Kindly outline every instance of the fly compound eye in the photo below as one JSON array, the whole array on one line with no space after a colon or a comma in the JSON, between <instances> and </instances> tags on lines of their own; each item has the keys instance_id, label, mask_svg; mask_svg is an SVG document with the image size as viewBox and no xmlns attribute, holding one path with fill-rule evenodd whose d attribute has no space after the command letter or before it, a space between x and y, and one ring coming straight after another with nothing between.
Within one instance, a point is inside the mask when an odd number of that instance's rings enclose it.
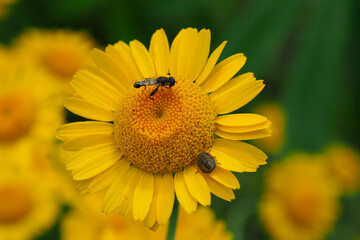
<instances>
[{"instance_id":1,"label":"fly compound eye","mask_svg":"<svg viewBox=\"0 0 360 240\"><path fill-rule=\"evenodd\" d=\"M198 155L197 164L198 166L201 171L205 173L210 173L215 169L216 165L216 163L214 157L208 153L201 153Z\"/></svg>"}]
</instances>

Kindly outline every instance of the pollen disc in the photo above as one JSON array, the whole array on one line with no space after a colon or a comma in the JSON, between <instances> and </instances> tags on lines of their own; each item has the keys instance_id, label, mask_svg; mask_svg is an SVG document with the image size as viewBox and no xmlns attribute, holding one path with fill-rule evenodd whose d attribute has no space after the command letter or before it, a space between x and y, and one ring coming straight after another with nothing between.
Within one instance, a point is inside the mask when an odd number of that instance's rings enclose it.
<instances>
[{"instance_id":1,"label":"pollen disc","mask_svg":"<svg viewBox=\"0 0 360 240\"><path fill-rule=\"evenodd\" d=\"M198 153L207 152L212 143L215 129L215 114L213 106L207 94L199 87L195 84L176 79L176 84L171 89L163 87L153 96L153 100L149 98L150 94L157 86L148 86L145 91L141 88L130 91L124 98L121 105L115 114L114 124L115 126L114 135L117 146L127 160L136 166L148 172L158 173L173 172L180 170L196 161Z\"/></svg>"}]
</instances>

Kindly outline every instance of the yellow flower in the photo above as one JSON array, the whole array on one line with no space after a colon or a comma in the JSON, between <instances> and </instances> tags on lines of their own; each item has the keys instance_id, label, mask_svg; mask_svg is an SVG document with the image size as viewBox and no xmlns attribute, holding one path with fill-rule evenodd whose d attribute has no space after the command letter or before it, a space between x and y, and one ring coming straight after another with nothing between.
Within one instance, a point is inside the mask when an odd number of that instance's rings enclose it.
<instances>
[{"instance_id":1,"label":"yellow flower","mask_svg":"<svg viewBox=\"0 0 360 240\"><path fill-rule=\"evenodd\" d=\"M45 30L33 29L25 32L14 43L14 50L18 56L18 58L28 64L34 64L38 67L44 68L50 75L54 77L54 81L67 93L70 93L71 89L69 85L69 82L77 70L85 66L85 65L89 60L89 54L94 45L93 41L86 33L67 30Z\"/></svg>"},{"instance_id":2,"label":"yellow flower","mask_svg":"<svg viewBox=\"0 0 360 240\"><path fill-rule=\"evenodd\" d=\"M211 193L231 202L234 197L233 189L241 187L232 172L255 172L259 165L266 164L267 157L262 151L247 143L238 141L265 137L270 134L270 123L265 117L254 114L226 114L241 107L253 99L264 87L263 81L256 80L252 73L246 73L232 79L245 63L246 57L242 54L236 54L215 65L225 45L225 41L208 57L210 46L210 31L204 29L199 32L195 29L189 28L181 30L174 40L170 49L166 35L162 29L155 32L151 40L149 52L139 41L135 40L128 45L121 41L114 45L109 45L104 52L95 49L91 54L96 67L90 66L77 72L71 83L75 94L65 100L65 107L76 114L95 121L78 122L65 125L58 129L57 137L64 142L64 149L73 152L66 162L67 169L72 171L73 178L80 182L79 188L82 193L88 192L92 193L107 189L102 206L102 212L110 213L116 210L123 215L133 214L134 219L143 221L146 226L155 229L157 225L167 223L173 208L175 193L179 202L186 212L190 213L196 210L198 202L207 207L211 202ZM159 86L151 85L144 90L134 88L134 83L145 78L157 78L161 76L173 77L176 81L175 85L162 87L150 98L151 93ZM196 163L199 153L209 153L215 158L216 168L210 173L203 172ZM225 139L214 139L214 134Z\"/></svg>"},{"instance_id":3,"label":"yellow flower","mask_svg":"<svg viewBox=\"0 0 360 240\"><path fill-rule=\"evenodd\" d=\"M327 165L331 175L339 186L341 192L346 193L352 193L358 191L360 187L360 155L355 151L349 147L343 145L337 144L339 145L333 145L327 148L325 152L325 161Z\"/></svg>"},{"instance_id":4,"label":"yellow flower","mask_svg":"<svg viewBox=\"0 0 360 240\"><path fill-rule=\"evenodd\" d=\"M264 192L260 202L259 211L260 217L264 225L270 236L274 239L310 240L315 239L323 239L327 233L331 231L336 220L339 208L338 197L338 192L326 170L325 163L316 157L303 154L294 154L278 164L273 164L265 176L264 182L265 186Z\"/></svg>"},{"instance_id":5,"label":"yellow flower","mask_svg":"<svg viewBox=\"0 0 360 240\"><path fill-rule=\"evenodd\" d=\"M157 232L151 231L143 227L141 223L135 221L129 217L125 218L116 214L107 215L99 214L96 210L100 200L95 196L88 197L81 197L74 207L75 207L63 220L60 227L62 235L62 240L112 240L121 239L144 240L160 240L166 238L167 226L160 226ZM188 214L181 208L179 213L175 238L177 240L186 240L190 239L205 240L215 239L223 240L232 239L232 235L226 231L226 227L223 221L216 220L214 214L209 208L200 207L192 214Z\"/></svg>"},{"instance_id":6,"label":"yellow flower","mask_svg":"<svg viewBox=\"0 0 360 240\"><path fill-rule=\"evenodd\" d=\"M271 138L267 138L256 140L256 144L257 144L267 152L272 154L276 154L280 152L282 148L284 143L285 131L285 114L282 107L278 104L274 102L270 102L257 106L254 111L262 115L266 116L270 119L272 124L271 127L272 132L271 133Z\"/></svg>"},{"instance_id":7,"label":"yellow flower","mask_svg":"<svg viewBox=\"0 0 360 240\"><path fill-rule=\"evenodd\" d=\"M57 88L47 79L50 78L46 74L31 68L17 67L0 68L1 79L0 84L0 155L2 167L6 164L12 164L16 161L25 160L25 162L20 163L18 166L25 164L26 160L34 157L36 147L38 152L45 151L54 143L55 129L63 123L63 117L61 101L61 96L58 92Z\"/></svg>"},{"instance_id":8,"label":"yellow flower","mask_svg":"<svg viewBox=\"0 0 360 240\"><path fill-rule=\"evenodd\" d=\"M21 240L32 239L50 227L55 222L59 209L59 205L53 198L53 194L51 191L47 181L42 178L37 178L36 175L28 173L8 172L1 171L0 176L0 240Z\"/></svg>"},{"instance_id":9,"label":"yellow flower","mask_svg":"<svg viewBox=\"0 0 360 240\"><path fill-rule=\"evenodd\" d=\"M8 66L12 64L14 62L14 58L12 53L10 49L9 50L6 46L0 45L0 71L4 71L2 70L9 67Z\"/></svg>"},{"instance_id":10,"label":"yellow flower","mask_svg":"<svg viewBox=\"0 0 360 240\"><path fill-rule=\"evenodd\" d=\"M186 213L184 210L180 209L175 237L176 240L185 240L189 239L206 240L215 240L219 239L224 240L228 240L233 239L232 233L226 232L226 227L225 222L219 220L215 220L215 216L213 212L209 208L199 207L195 213L191 214Z\"/></svg>"},{"instance_id":11,"label":"yellow flower","mask_svg":"<svg viewBox=\"0 0 360 240\"><path fill-rule=\"evenodd\" d=\"M9 5L13 4L13 3L17 1L15 0L0 0L0 19L4 17L5 16L6 16Z\"/></svg>"}]
</instances>

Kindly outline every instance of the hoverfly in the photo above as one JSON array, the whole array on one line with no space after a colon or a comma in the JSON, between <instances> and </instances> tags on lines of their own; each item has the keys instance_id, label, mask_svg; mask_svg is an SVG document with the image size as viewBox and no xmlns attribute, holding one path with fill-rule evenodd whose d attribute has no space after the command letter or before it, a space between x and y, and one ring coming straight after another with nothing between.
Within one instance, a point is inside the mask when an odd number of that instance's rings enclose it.
<instances>
[{"instance_id":1,"label":"hoverfly","mask_svg":"<svg viewBox=\"0 0 360 240\"><path fill-rule=\"evenodd\" d=\"M214 157L208 153L201 153L197 155L199 156L198 157L197 164L201 171L205 173L211 173L216 167L216 163Z\"/></svg>"},{"instance_id":2,"label":"hoverfly","mask_svg":"<svg viewBox=\"0 0 360 240\"><path fill-rule=\"evenodd\" d=\"M146 78L142 80L136 82L134 85L135 88L139 88L142 86L146 87L145 88L144 90L145 90L147 85L157 85L157 86L151 93L149 97L150 99L155 100L151 97L158 91L159 87L168 86L170 88L176 84L175 79L172 77L159 77L157 78Z\"/></svg>"}]
</instances>

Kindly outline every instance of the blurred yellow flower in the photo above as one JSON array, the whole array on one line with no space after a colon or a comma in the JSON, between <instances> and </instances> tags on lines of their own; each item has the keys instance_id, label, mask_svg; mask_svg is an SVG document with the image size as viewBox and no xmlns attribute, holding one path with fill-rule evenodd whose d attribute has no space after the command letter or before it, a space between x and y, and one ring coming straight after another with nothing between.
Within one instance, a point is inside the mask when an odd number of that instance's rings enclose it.
<instances>
[{"instance_id":1,"label":"blurred yellow flower","mask_svg":"<svg viewBox=\"0 0 360 240\"><path fill-rule=\"evenodd\" d=\"M353 193L359 190L360 186L360 155L356 151L351 148L344 145L339 144L337 145L333 145L327 148L325 152L325 161L329 169L331 175L335 180L339 187L341 192L346 193Z\"/></svg>"},{"instance_id":2,"label":"blurred yellow flower","mask_svg":"<svg viewBox=\"0 0 360 240\"><path fill-rule=\"evenodd\" d=\"M167 226L160 226L158 231L154 232L144 228L142 224L128 217L123 217L116 214L106 215L99 213L96 206L99 206L99 200L93 194L80 198L75 207L63 220L61 224L62 240L112 240L121 239L144 240L157 240L166 239ZM232 239L232 235L226 231L226 227L223 221L216 220L214 214L209 208L200 207L192 214L188 214L181 208L179 213L175 238L177 240L186 240L190 239L205 240L223 240Z\"/></svg>"},{"instance_id":3,"label":"blurred yellow flower","mask_svg":"<svg viewBox=\"0 0 360 240\"><path fill-rule=\"evenodd\" d=\"M15 0L0 0L0 19L6 16L8 9L9 5L11 5L17 1Z\"/></svg>"},{"instance_id":4,"label":"blurred yellow flower","mask_svg":"<svg viewBox=\"0 0 360 240\"><path fill-rule=\"evenodd\" d=\"M279 153L283 147L285 134L285 114L283 108L277 103L273 102L269 102L264 104L260 105L254 109L254 112L268 117L272 124L271 127L272 132L271 133L271 137L257 140L254 142L262 148L267 152L274 154Z\"/></svg>"},{"instance_id":5,"label":"blurred yellow flower","mask_svg":"<svg viewBox=\"0 0 360 240\"><path fill-rule=\"evenodd\" d=\"M85 66L86 63L90 63L89 53L94 46L93 40L84 32L78 32L67 30L49 30L31 29L22 34L14 43L13 47L19 59L28 64L32 64L45 69L62 88L65 92L70 93L71 89L69 85L69 82L77 70Z\"/></svg>"},{"instance_id":6,"label":"blurred yellow flower","mask_svg":"<svg viewBox=\"0 0 360 240\"><path fill-rule=\"evenodd\" d=\"M63 123L63 112L61 99L62 95L58 92L57 87L48 80L49 76L40 71L22 66L23 67L16 67L0 68L1 79L0 84L0 153L2 166L9 164L13 164L22 160L26 161L18 164L23 166L28 159L35 157L33 156L39 153L34 150L45 151L53 145L55 136L55 129Z\"/></svg>"},{"instance_id":7,"label":"blurred yellow flower","mask_svg":"<svg viewBox=\"0 0 360 240\"><path fill-rule=\"evenodd\" d=\"M53 192L52 192L48 182L32 173L1 171L0 176L0 240L22 240L33 239L34 237L39 235L54 224L59 210L59 203L55 201Z\"/></svg>"},{"instance_id":8,"label":"blurred yellow flower","mask_svg":"<svg viewBox=\"0 0 360 240\"><path fill-rule=\"evenodd\" d=\"M329 176L323 161L317 157L304 154L295 154L288 157L282 162L273 164L266 174L264 180L265 187L259 207L259 214L265 228L269 234L273 239L296 240L308 240L323 239L327 233L331 231L337 218L339 210L338 196L338 192L336 187Z\"/></svg>"},{"instance_id":9,"label":"blurred yellow flower","mask_svg":"<svg viewBox=\"0 0 360 240\"><path fill-rule=\"evenodd\" d=\"M209 208L199 207L195 213L189 214L182 210L180 210L179 215L175 237L176 240L185 240L189 239L206 240L228 240L233 239L232 234L226 231L226 227L225 222L219 220L215 220L215 216L213 212Z\"/></svg>"},{"instance_id":10,"label":"blurred yellow flower","mask_svg":"<svg viewBox=\"0 0 360 240\"><path fill-rule=\"evenodd\" d=\"M119 213L126 216L132 213L135 220L141 220L148 228L156 229L159 224L166 224L172 212L175 194L182 207L189 213L196 210L198 202L205 206L211 205L211 192L221 198L230 201L235 198L233 190L241 187L232 172L255 172L260 165L266 164L267 157L262 151L247 143L238 141L265 137L270 135L270 123L267 118L256 114L228 114L249 102L264 88L263 80L256 80L252 73L246 73L232 79L245 63L246 57L242 54L236 54L215 65L226 43L222 43L208 58L210 47L210 31L203 28L200 32L192 28L182 29L175 38L170 49L166 34L162 29L155 32L151 40L149 52L138 40L131 41L129 45L122 42L107 47L105 52L95 49L91 54L96 67L90 66L77 72L70 84L76 93L64 101L65 107L74 113L94 121L71 123L58 128L57 137L64 142L64 149L73 153L66 161L66 168L72 171L73 179L81 181L79 188L84 192L96 192L107 189L102 206L102 212L110 213L118 209ZM156 78L167 75L168 85L155 92L160 87L151 85L144 90L134 88L134 83L145 78ZM203 171L202 161L217 163L211 174ZM201 170L196 163L199 153L210 153L215 159L205 159L200 161ZM175 79L175 86L170 85L170 76ZM215 134L225 139L214 139Z\"/></svg>"},{"instance_id":11,"label":"blurred yellow flower","mask_svg":"<svg viewBox=\"0 0 360 240\"><path fill-rule=\"evenodd\" d=\"M0 71L2 71L7 68L11 65L12 65L14 61L14 57L12 51L8 48L6 46L0 45Z\"/></svg>"}]
</instances>

